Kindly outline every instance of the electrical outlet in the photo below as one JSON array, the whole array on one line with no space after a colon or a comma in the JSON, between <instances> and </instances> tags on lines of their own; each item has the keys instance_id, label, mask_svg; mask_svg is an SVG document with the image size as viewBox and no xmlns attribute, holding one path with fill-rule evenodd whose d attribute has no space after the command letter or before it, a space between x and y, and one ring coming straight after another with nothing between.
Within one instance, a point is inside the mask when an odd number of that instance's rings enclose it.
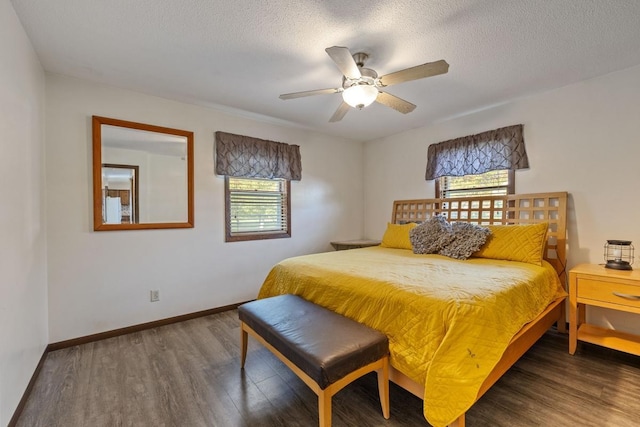
<instances>
[{"instance_id":1,"label":"electrical outlet","mask_svg":"<svg viewBox=\"0 0 640 427\"><path fill-rule=\"evenodd\" d=\"M151 290L150 293L150 300L151 302L155 302L159 301L159 290Z\"/></svg>"}]
</instances>

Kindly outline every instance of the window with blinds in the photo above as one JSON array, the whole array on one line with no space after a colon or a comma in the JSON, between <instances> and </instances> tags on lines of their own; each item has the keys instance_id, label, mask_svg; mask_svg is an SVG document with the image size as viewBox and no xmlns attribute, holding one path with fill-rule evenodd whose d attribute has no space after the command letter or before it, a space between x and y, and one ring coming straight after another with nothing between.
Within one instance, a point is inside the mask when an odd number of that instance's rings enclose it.
<instances>
[{"instance_id":1,"label":"window with blinds","mask_svg":"<svg viewBox=\"0 0 640 427\"><path fill-rule=\"evenodd\" d=\"M495 170L480 174L461 176L447 176L441 177L436 180L436 193L441 198L471 197L476 196L496 196L510 194L514 194L515 183L514 185L515 174L513 170Z\"/></svg>"},{"instance_id":2,"label":"window with blinds","mask_svg":"<svg viewBox=\"0 0 640 427\"><path fill-rule=\"evenodd\" d=\"M226 241L252 240L274 238L290 237L290 181L283 179L261 179L225 177L226 195Z\"/></svg>"}]
</instances>

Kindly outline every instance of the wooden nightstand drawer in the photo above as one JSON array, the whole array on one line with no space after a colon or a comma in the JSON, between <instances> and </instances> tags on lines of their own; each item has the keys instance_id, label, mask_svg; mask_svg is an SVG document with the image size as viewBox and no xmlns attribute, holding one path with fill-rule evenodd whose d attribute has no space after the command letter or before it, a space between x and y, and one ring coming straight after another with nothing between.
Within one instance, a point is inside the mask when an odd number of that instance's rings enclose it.
<instances>
[{"instance_id":1,"label":"wooden nightstand drawer","mask_svg":"<svg viewBox=\"0 0 640 427\"><path fill-rule=\"evenodd\" d=\"M577 280L577 297L579 301L586 299L619 305L640 308L640 286L630 285L611 281L597 280L582 277Z\"/></svg>"}]
</instances>

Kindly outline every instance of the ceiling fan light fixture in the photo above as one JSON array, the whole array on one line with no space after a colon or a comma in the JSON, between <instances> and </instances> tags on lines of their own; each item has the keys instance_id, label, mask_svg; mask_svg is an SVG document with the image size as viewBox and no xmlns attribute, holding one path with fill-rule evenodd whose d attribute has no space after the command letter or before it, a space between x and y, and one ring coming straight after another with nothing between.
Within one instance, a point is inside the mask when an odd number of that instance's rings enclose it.
<instances>
[{"instance_id":1,"label":"ceiling fan light fixture","mask_svg":"<svg viewBox=\"0 0 640 427\"><path fill-rule=\"evenodd\" d=\"M375 86L367 84L356 84L347 88L342 92L343 100L352 107L361 109L370 105L375 101L379 93L378 89Z\"/></svg>"},{"instance_id":2,"label":"ceiling fan light fixture","mask_svg":"<svg viewBox=\"0 0 640 427\"><path fill-rule=\"evenodd\" d=\"M392 85L447 73L450 65L444 60L426 63L397 71L379 77L375 70L364 67L368 54L361 52L352 55L347 47L333 46L325 49L326 52L341 72L343 76L341 87L305 91L283 94L279 96L282 100L325 94L342 93L343 100L328 122L337 122L341 120L351 107L359 109L365 108L375 101L376 102L404 114L412 112L417 106L387 92L385 88Z\"/></svg>"}]
</instances>

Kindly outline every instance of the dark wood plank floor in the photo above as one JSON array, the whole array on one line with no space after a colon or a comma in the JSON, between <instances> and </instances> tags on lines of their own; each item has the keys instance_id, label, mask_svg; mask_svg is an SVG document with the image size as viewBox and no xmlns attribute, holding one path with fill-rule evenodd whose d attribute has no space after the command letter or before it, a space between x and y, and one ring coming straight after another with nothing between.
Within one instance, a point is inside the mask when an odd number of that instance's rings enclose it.
<instances>
[{"instance_id":1,"label":"dark wood plank floor","mask_svg":"<svg viewBox=\"0 0 640 427\"><path fill-rule=\"evenodd\" d=\"M245 372L239 368L239 324L236 310L62 350L50 352L17 426L71 427L76 426L317 426L317 400L315 394L277 359L251 339ZM467 414L467 426L640 426L640 358L586 344L581 344L578 355L569 356L566 336L549 331ZM390 386L391 418L385 421L381 415L375 373L364 377L340 392L333 399L333 426L428 426L422 415L422 401L394 385Z\"/></svg>"}]
</instances>

